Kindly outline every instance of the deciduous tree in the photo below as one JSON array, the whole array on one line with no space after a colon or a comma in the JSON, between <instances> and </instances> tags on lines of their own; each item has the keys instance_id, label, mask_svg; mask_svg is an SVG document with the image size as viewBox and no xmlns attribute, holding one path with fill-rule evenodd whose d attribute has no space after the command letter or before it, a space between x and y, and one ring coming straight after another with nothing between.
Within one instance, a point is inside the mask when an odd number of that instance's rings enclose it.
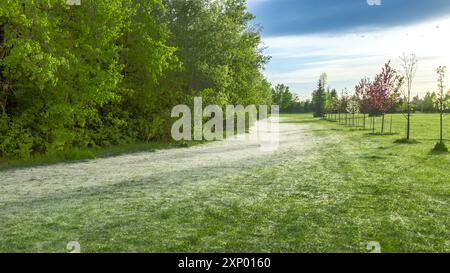
<instances>
[{"instance_id":1,"label":"deciduous tree","mask_svg":"<svg viewBox=\"0 0 450 273\"><path fill-rule=\"evenodd\" d=\"M371 109L372 109L374 114L378 114L382 116L382 122L381 133L384 134L384 119L385 115L396 103L399 97L400 93L400 89L404 82L404 78L393 68L391 66L389 61L384 66L381 73L376 76L368 91L368 97Z\"/></svg>"},{"instance_id":2,"label":"deciduous tree","mask_svg":"<svg viewBox=\"0 0 450 273\"><path fill-rule=\"evenodd\" d=\"M445 145L443 139L443 125L444 105L445 96L444 92L445 84L444 86L445 71L446 67L440 66L437 68L438 80L438 90L439 90L437 99L439 104L440 118L440 139L439 143L436 144L435 149L435 150L448 151L448 150Z\"/></svg>"},{"instance_id":3,"label":"deciduous tree","mask_svg":"<svg viewBox=\"0 0 450 273\"><path fill-rule=\"evenodd\" d=\"M355 87L355 95L358 103L359 109L359 110L363 115L363 126L365 129L366 125L366 115L371 113L372 110L370 100L369 93L372 83L371 83L369 78L363 78Z\"/></svg>"},{"instance_id":4,"label":"deciduous tree","mask_svg":"<svg viewBox=\"0 0 450 273\"><path fill-rule=\"evenodd\" d=\"M418 61L415 54L408 55L404 54L404 55L400 57L403 70L403 75L406 82L406 92L403 93L406 98L406 112L407 110L406 117L407 121L406 130L406 141L410 141L411 111L411 92L413 80L415 76L417 69L417 65Z\"/></svg>"}]
</instances>

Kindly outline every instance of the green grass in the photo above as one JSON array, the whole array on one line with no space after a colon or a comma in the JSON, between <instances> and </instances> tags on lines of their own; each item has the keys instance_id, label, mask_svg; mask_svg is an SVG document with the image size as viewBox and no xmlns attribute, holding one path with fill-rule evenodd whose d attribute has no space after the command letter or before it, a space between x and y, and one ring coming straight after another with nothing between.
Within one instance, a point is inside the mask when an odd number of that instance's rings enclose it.
<instances>
[{"instance_id":1,"label":"green grass","mask_svg":"<svg viewBox=\"0 0 450 273\"><path fill-rule=\"evenodd\" d=\"M280 158L279 164L240 171L217 179L167 185L154 181L137 180L88 189L70 190L37 199L28 199L18 203L3 203L0 195L0 251L35 252L66 252L67 241L79 241L83 252L211 252L366 252L366 241L380 242L383 252L450 252L450 153L432 153L438 131L438 115L419 114L413 115L412 136L418 143L407 145L394 142L403 137L404 123L403 117L394 114L393 130L396 134L383 136L331 122L315 119L306 115L282 115L290 118L286 122L302 124L314 135L315 140L304 154L295 154L288 159ZM450 125L445 124L445 136L450 136Z\"/></svg>"}]
</instances>

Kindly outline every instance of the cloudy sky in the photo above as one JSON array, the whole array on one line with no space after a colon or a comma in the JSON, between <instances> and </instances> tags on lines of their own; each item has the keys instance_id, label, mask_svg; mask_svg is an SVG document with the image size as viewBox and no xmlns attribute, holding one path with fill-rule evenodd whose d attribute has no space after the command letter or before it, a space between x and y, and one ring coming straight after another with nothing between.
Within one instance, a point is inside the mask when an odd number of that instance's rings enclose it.
<instances>
[{"instance_id":1,"label":"cloudy sky","mask_svg":"<svg viewBox=\"0 0 450 273\"><path fill-rule=\"evenodd\" d=\"M266 53L273 57L266 69L265 74L272 83L285 83L302 98L307 98L315 87L317 80L322 72L327 72L330 86L339 90L348 87L351 91L362 76L373 77L381 68L386 61L391 60L395 68L401 69L399 58L403 53L415 53L419 60L418 69L412 93L422 95L428 91L436 91L436 67L444 64L450 69L450 0L249 0L248 8L256 17L255 22L263 27L262 34L264 42L267 47ZM370 5L366 2L381 1L381 5Z\"/></svg>"}]
</instances>

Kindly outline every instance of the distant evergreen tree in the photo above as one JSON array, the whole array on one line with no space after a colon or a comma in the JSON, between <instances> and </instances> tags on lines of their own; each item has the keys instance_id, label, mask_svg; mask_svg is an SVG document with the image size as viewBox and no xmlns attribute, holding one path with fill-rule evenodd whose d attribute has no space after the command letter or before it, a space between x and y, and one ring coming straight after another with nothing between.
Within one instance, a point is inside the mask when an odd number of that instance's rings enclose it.
<instances>
[{"instance_id":1,"label":"distant evergreen tree","mask_svg":"<svg viewBox=\"0 0 450 273\"><path fill-rule=\"evenodd\" d=\"M325 104L325 89L327 77L326 73L323 73L320 77L319 82L318 80L318 85L317 89L313 92L312 97L312 101L314 109L314 117L322 117L324 116Z\"/></svg>"}]
</instances>

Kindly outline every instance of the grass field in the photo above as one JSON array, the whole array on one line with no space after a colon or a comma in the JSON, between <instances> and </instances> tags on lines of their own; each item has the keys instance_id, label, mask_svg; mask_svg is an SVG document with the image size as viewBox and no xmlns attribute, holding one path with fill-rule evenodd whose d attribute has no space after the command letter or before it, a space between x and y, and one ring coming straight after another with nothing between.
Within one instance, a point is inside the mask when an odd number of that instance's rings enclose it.
<instances>
[{"instance_id":1,"label":"grass field","mask_svg":"<svg viewBox=\"0 0 450 273\"><path fill-rule=\"evenodd\" d=\"M404 136L404 118L400 115L393 115L392 135L371 135L369 130L363 130L323 120L314 119L308 114L297 115L284 115L286 123L297 124L313 137L305 150L292 150L276 164L257 166L212 179L204 179L197 183L191 182L162 184L144 179L113 184L106 184L87 189L72 189L41 193L38 189L30 190L28 199L11 201L2 193L3 185L0 178L0 251L37 252L66 252L67 241L79 241L83 252L142 252L362 252L366 252L367 241L380 242L382 252L450 252L450 153L431 153L438 135L438 114L414 114L412 121L412 136L418 144L398 144L394 141ZM447 116L444 133L450 145L450 121ZM18 182L17 187L26 187Z\"/></svg>"}]
</instances>

